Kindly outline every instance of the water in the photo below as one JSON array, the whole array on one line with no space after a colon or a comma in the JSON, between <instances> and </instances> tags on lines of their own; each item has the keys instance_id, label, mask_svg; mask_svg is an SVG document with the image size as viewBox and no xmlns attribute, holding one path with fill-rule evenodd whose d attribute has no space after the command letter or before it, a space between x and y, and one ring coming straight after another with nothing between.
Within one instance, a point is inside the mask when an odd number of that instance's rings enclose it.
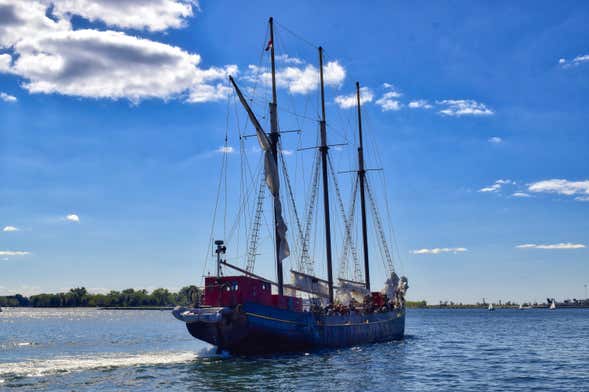
<instances>
[{"instance_id":1,"label":"water","mask_svg":"<svg viewBox=\"0 0 589 392\"><path fill-rule=\"evenodd\" d=\"M55 391L186 390L297 390L362 391L367 390L398 391L589 391L589 310L498 310L494 312L483 310L409 310L407 314L407 338L403 341L312 353L250 358L216 355L215 350L189 336L183 324L177 321L166 311L108 311L89 309L5 309L0 315L0 390L30 391L45 390Z\"/></svg>"}]
</instances>

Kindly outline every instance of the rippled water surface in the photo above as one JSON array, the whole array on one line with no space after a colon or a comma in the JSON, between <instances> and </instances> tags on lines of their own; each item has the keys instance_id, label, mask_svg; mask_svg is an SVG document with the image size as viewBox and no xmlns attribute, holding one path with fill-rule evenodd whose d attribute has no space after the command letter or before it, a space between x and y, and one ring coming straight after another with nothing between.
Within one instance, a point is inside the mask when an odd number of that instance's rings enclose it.
<instances>
[{"instance_id":1,"label":"rippled water surface","mask_svg":"<svg viewBox=\"0 0 589 392\"><path fill-rule=\"evenodd\" d=\"M589 310L499 310L492 312L481 310L409 310L407 314L407 338L403 341L322 352L251 358L214 355L214 350L189 336L184 326L166 311L135 311L79 309L5 309L0 315L0 390L57 390L138 391L161 390L175 391L196 390L309 390L354 391L372 390L415 391L589 391Z\"/></svg>"}]
</instances>

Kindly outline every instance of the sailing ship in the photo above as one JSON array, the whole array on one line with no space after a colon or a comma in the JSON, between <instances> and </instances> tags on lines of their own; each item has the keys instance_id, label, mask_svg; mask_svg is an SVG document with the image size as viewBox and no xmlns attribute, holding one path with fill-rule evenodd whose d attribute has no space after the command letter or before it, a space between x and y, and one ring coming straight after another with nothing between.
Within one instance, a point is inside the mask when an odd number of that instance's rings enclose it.
<instances>
[{"instance_id":1,"label":"sailing ship","mask_svg":"<svg viewBox=\"0 0 589 392\"><path fill-rule=\"evenodd\" d=\"M269 104L270 132L266 132L234 78L229 76L230 83L252 126L263 156L264 171L260 191L267 187L272 197L274 222L273 230L274 254L277 277L273 280L253 273L250 263L244 268L226 260L227 244L222 240L215 240L216 274L205 277L204 294L200 303L190 307L178 307L173 310L174 317L185 323L188 331L193 337L216 346L218 351L240 354L287 352L344 347L402 339L405 327L405 294L408 287L407 278L396 275L391 261L384 289L380 291L371 291L366 199L374 201L367 184L362 127L360 85L356 83L356 101L358 124L358 138L356 184L360 196L363 267L363 281L340 278L334 283L332 263L332 247L329 186L328 173L329 169L324 84L323 48L318 46L321 116L319 121L320 145L315 148L317 152L317 169L315 179L318 185L319 165L322 173L324 243L327 278L323 279L307 271L291 270L292 283L284 283L283 261L289 256L290 251L286 233L287 228L280 197L279 158L281 152L278 122L274 22L269 18L269 39L266 49L270 54L272 99ZM348 251L352 240L352 226L349 215L344 230ZM226 269L237 271L236 275L224 275ZM308 235L300 233L300 241L308 240ZM255 245L248 256L255 256ZM373 224L383 222L373 217Z\"/></svg>"}]
</instances>

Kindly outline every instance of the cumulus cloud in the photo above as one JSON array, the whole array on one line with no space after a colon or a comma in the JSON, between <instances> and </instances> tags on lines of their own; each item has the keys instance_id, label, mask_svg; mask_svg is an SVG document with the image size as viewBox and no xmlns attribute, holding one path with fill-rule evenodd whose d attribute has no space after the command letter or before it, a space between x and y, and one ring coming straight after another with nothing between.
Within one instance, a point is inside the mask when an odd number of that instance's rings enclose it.
<instances>
[{"instance_id":1,"label":"cumulus cloud","mask_svg":"<svg viewBox=\"0 0 589 392\"><path fill-rule=\"evenodd\" d=\"M565 243L558 243L556 244L525 244L517 245L516 248L523 249L581 249L587 247L583 244Z\"/></svg>"},{"instance_id":2,"label":"cumulus cloud","mask_svg":"<svg viewBox=\"0 0 589 392\"><path fill-rule=\"evenodd\" d=\"M66 222L67 221L79 223L80 221L80 219L78 215L76 214L68 214L65 218Z\"/></svg>"},{"instance_id":3,"label":"cumulus cloud","mask_svg":"<svg viewBox=\"0 0 589 392\"><path fill-rule=\"evenodd\" d=\"M169 98L187 91L191 92L190 100L197 102L220 99L218 88L205 83L226 76L222 69L202 70L198 68L201 59L199 55L188 53L179 48L144 39L133 37L120 32L89 30L76 30L26 38L18 42L15 47L19 55L12 68L13 72L25 78L24 87L32 93L57 93L85 97L118 99L125 98L135 101L147 98ZM203 92L203 86L207 86L211 89Z\"/></svg>"},{"instance_id":4,"label":"cumulus cloud","mask_svg":"<svg viewBox=\"0 0 589 392\"><path fill-rule=\"evenodd\" d=\"M13 232L20 231L20 229L14 226L7 225L9 226L5 226L2 230L4 232Z\"/></svg>"},{"instance_id":5,"label":"cumulus cloud","mask_svg":"<svg viewBox=\"0 0 589 392\"><path fill-rule=\"evenodd\" d=\"M59 18L68 19L73 15L78 15L92 22L101 21L107 25L127 29L144 29L152 31L162 31L172 28L184 27L187 18L193 17L194 9L198 9L198 2L194 0L42 0L47 4L53 4L53 14Z\"/></svg>"},{"instance_id":6,"label":"cumulus cloud","mask_svg":"<svg viewBox=\"0 0 589 392\"><path fill-rule=\"evenodd\" d=\"M3 102L13 103L17 102L17 98L16 97L3 92L0 92L0 100L5 101Z\"/></svg>"},{"instance_id":7,"label":"cumulus cloud","mask_svg":"<svg viewBox=\"0 0 589 392\"><path fill-rule=\"evenodd\" d=\"M345 109L356 107L357 103L357 97L356 92L348 95L340 95L335 97L334 101L340 108ZM360 87L360 101L361 105L372 101L374 97L372 90L367 87Z\"/></svg>"},{"instance_id":8,"label":"cumulus cloud","mask_svg":"<svg viewBox=\"0 0 589 392\"><path fill-rule=\"evenodd\" d=\"M55 20L46 16L47 4L37 1L0 0L0 47L5 48L10 48L23 38L40 35L60 31L66 31L71 29L71 24L69 20L61 19Z\"/></svg>"},{"instance_id":9,"label":"cumulus cloud","mask_svg":"<svg viewBox=\"0 0 589 392\"><path fill-rule=\"evenodd\" d=\"M310 64L303 67L289 66L279 69L276 73L276 81L277 87L286 89L292 94L307 94L318 89L319 85L320 76L318 68ZM324 85L339 87L344 80L346 75L344 67L337 61L331 61L324 65L323 69L324 75ZM249 73L245 76L249 81L260 82L268 86L272 84L271 73L263 68L255 65L249 65Z\"/></svg>"},{"instance_id":10,"label":"cumulus cloud","mask_svg":"<svg viewBox=\"0 0 589 392\"><path fill-rule=\"evenodd\" d=\"M567 68L576 66L589 62L589 54L584 54L586 55L581 55L577 56L571 60L568 60L564 58L560 58L558 62L563 68Z\"/></svg>"},{"instance_id":11,"label":"cumulus cloud","mask_svg":"<svg viewBox=\"0 0 589 392\"><path fill-rule=\"evenodd\" d=\"M383 86L387 91L377 100L374 102L381 107L382 111L392 111L390 110L396 111L400 110L402 106L400 101L398 99L402 94L396 90L394 85L388 83L384 83Z\"/></svg>"},{"instance_id":12,"label":"cumulus cloud","mask_svg":"<svg viewBox=\"0 0 589 392\"><path fill-rule=\"evenodd\" d=\"M415 100L409 102L408 107L412 109L420 109L418 108L425 109L431 109L432 107L432 105L426 100Z\"/></svg>"},{"instance_id":13,"label":"cumulus cloud","mask_svg":"<svg viewBox=\"0 0 589 392\"><path fill-rule=\"evenodd\" d=\"M460 117L461 116L486 116L494 114L493 110L489 109L485 104L470 99L462 100L443 100L435 102L439 105L445 107L438 112L443 115Z\"/></svg>"},{"instance_id":14,"label":"cumulus cloud","mask_svg":"<svg viewBox=\"0 0 589 392\"><path fill-rule=\"evenodd\" d=\"M482 188L478 191L481 192L496 192L500 190L504 185L509 184L515 184L515 182L511 180L507 179L500 179L496 181L495 182L495 183L487 187Z\"/></svg>"},{"instance_id":15,"label":"cumulus cloud","mask_svg":"<svg viewBox=\"0 0 589 392\"><path fill-rule=\"evenodd\" d=\"M551 179L549 180L545 180L532 183L528 185L528 189L530 192L541 193L550 193L568 196L577 196L574 200L583 201L589 201L589 180L577 181L571 181L564 179Z\"/></svg>"},{"instance_id":16,"label":"cumulus cloud","mask_svg":"<svg viewBox=\"0 0 589 392\"><path fill-rule=\"evenodd\" d=\"M488 142L494 144L501 144L503 141L504 140L500 137L495 136L488 139Z\"/></svg>"},{"instance_id":17,"label":"cumulus cloud","mask_svg":"<svg viewBox=\"0 0 589 392\"><path fill-rule=\"evenodd\" d=\"M416 250L412 250L411 253L416 254L434 254L451 253L466 252L467 248L460 247L456 247L454 248L430 248L432 249L425 248Z\"/></svg>"},{"instance_id":18,"label":"cumulus cloud","mask_svg":"<svg viewBox=\"0 0 589 392\"><path fill-rule=\"evenodd\" d=\"M213 102L220 101L226 99L228 95L232 93L232 89L223 83L218 83L214 85L208 84L198 84L191 87L188 98L187 97L187 102L194 103Z\"/></svg>"},{"instance_id":19,"label":"cumulus cloud","mask_svg":"<svg viewBox=\"0 0 589 392\"><path fill-rule=\"evenodd\" d=\"M237 66L231 65L222 67L200 68L201 56L185 51L177 47L111 30L82 29L74 30L68 18L74 14L91 18L103 11L106 24L133 26L131 19L149 9L164 23L172 27L181 26L166 19L168 14L163 9L176 9L177 21L183 15L197 3L193 1L151 0L132 1L128 0L88 0L50 1L46 0L24 1L0 0L0 49L7 49L13 53L0 54L0 72L10 73L23 78L22 86L31 93L59 94L92 98L128 99L134 102L151 98L167 99L176 98L185 99L189 102L205 102L223 100L231 90L221 82L230 73L237 73ZM146 16L143 21L148 29L156 30L164 27L151 23ZM114 18L115 9L126 15L120 15L121 19ZM49 16L49 5L53 6L53 15ZM133 12L124 11L132 5Z\"/></svg>"},{"instance_id":20,"label":"cumulus cloud","mask_svg":"<svg viewBox=\"0 0 589 392\"><path fill-rule=\"evenodd\" d=\"M0 256L23 256L30 255L30 252L26 251L14 251L7 250L3 251L0 251Z\"/></svg>"}]
</instances>

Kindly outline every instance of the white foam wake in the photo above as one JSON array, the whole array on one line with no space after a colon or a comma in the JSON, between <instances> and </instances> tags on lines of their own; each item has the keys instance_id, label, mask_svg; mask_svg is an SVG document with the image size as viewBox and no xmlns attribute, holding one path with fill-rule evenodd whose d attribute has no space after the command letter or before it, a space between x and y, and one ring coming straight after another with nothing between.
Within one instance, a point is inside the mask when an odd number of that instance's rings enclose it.
<instances>
[{"instance_id":1,"label":"white foam wake","mask_svg":"<svg viewBox=\"0 0 589 392\"><path fill-rule=\"evenodd\" d=\"M219 353L217 351L217 347L213 346L207 346L203 348L196 354L197 358L202 359L225 359L230 357L231 356L228 352L224 350Z\"/></svg>"},{"instance_id":2,"label":"white foam wake","mask_svg":"<svg viewBox=\"0 0 589 392\"><path fill-rule=\"evenodd\" d=\"M97 356L83 356L65 357L43 360L35 360L22 362L4 363L0 367L0 376L27 377L36 377L59 373L97 369L104 368L123 367L170 364L189 362L196 358L195 354L191 352L161 352L159 353L145 353L132 355L118 354L112 354Z\"/></svg>"}]
</instances>

